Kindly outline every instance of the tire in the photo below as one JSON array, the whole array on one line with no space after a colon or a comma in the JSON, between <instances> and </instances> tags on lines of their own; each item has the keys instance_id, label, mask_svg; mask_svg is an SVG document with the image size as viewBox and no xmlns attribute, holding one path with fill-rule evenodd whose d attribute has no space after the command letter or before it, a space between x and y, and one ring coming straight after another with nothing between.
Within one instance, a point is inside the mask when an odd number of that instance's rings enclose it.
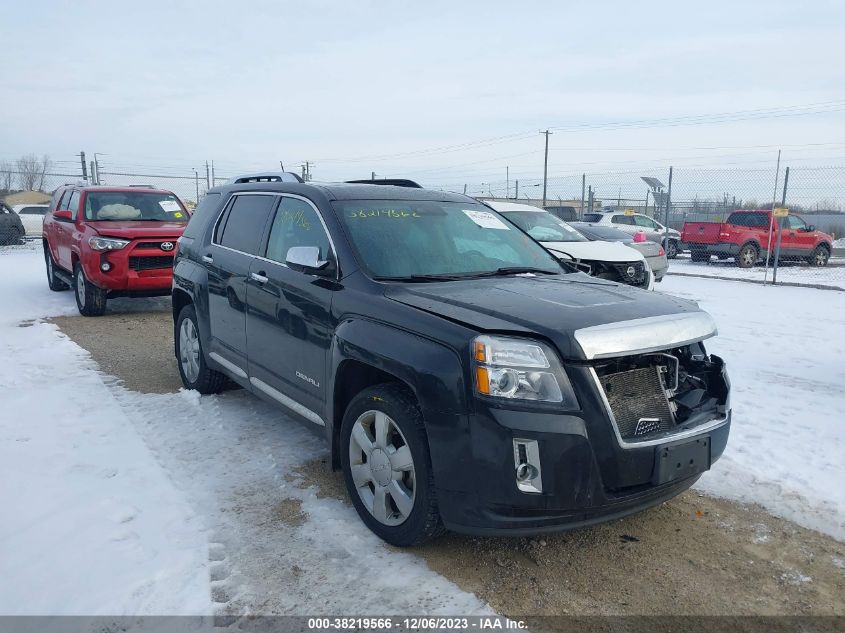
<instances>
[{"instance_id":1,"label":"tire","mask_svg":"<svg viewBox=\"0 0 845 633\"><path fill-rule=\"evenodd\" d=\"M84 316L101 316L106 312L107 296L107 291L96 286L88 281L80 264L77 262L74 268L74 292L79 312Z\"/></svg>"},{"instance_id":2,"label":"tire","mask_svg":"<svg viewBox=\"0 0 845 633\"><path fill-rule=\"evenodd\" d=\"M665 248L666 254L667 259L674 259L678 257L679 251L679 245L677 240L668 240Z\"/></svg>"},{"instance_id":3,"label":"tire","mask_svg":"<svg viewBox=\"0 0 845 633\"><path fill-rule=\"evenodd\" d=\"M435 538L446 532L438 509L428 443L422 415L413 396L405 386L395 383L385 383L366 389L353 398L344 415L340 435L341 463L347 490L358 514L368 528L387 543L401 547L417 545ZM387 428L384 434L375 433L377 427Z\"/></svg>"},{"instance_id":4,"label":"tire","mask_svg":"<svg viewBox=\"0 0 845 633\"><path fill-rule=\"evenodd\" d=\"M185 389L195 390L202 394L215 394L221 391L226 381L226 376L222 373L210 368L206 362L199 334L199 328L195 308L191 303L182 308L176 320L174 338L175 350L179 372Z\"/></svg>"},{"instance_id":5,"label":"tire","mask_svg":"<svg viewBox=\"0 0 845 633\"><path fill-rule=\"evenodd\" d=\"M48 245L45 242L44 247L45 263L49 289L53 291L67 291L70 287L68 284L55 275L55 271L56 265Z\"/></svg>"},{"instance_id":6,"label":"tire","mask_svg":"<svg viewBox=\"0 0 845 633\"><path fill-rule=\"evenodd\" d=\"M819 245L814 250L812 254L808 260L811 266L818 267L823 267L827 265L830 255L830 251L823 245Z\"/></svg>"},{"instance_id":7,"label":"tire","mask_svg":"<svg viewBox=\"0 0 845 633\"><path fill-rule=\"evenodd\" d=\"M705 251L699 250L691 250L691 262L709 262L710 258L710 254Z\"/></svg>"},{"instance_id":8,"label":"tire","mask_svg":"<svg viewBox=\"0 0 845 633\"><path fill-rule=\"evenodd\" d=\"M736 265L741 268L751 268L756 265L757 261L759 258L759 252L757 248L754 244L745 244L735 257Z\"/></svg>"}]
</instances>

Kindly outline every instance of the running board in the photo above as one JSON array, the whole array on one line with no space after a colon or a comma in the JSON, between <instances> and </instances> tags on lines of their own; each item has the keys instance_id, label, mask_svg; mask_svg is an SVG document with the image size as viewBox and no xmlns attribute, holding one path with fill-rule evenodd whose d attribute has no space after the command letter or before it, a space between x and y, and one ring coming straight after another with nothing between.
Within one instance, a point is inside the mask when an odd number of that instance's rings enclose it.
<instances>
[{"instance_id":1,"label":"running board","mask_svg":"<svg viewBox=\"0 0 845 633\"><path fill-rule=\"evenodd\" d=\"M295 412L301 416L318 425L325 426L324 420L315 412L289 397L285 395L259 379L254 377L250 377L250 383L265 394L284 406Z\"/></svg>"},{"instance_id":2,"label":"running board","mask_svg":"<svg viewBox=\"0 0 845 633\"><path fill-rule=\"evenodd\" d=\"M54 266L53 271L54 276L58 278L63 282L72 287L73 287L74 283L73 277L65 271Z\"/></svg>"}]
</instances>

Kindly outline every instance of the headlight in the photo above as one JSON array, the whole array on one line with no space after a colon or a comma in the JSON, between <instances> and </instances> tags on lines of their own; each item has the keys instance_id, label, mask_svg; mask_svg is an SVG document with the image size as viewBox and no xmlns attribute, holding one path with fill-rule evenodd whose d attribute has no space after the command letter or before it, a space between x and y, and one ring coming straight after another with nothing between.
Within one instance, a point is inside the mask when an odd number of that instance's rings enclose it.
<instances>
[{"instance_id":1,"label":"headlight","mask_svg":"<svg viewBox=\"0 0 845 633\"><path fill-rule=\"evenodd\" d=\"M568 378L555 353L547 346L539 342L515 338L482 335L474 339L472 349L475 373L475 388L479 395L500 398L556 403L560 403L567 408L578 408L577 401Z\"/></svg>"},{"instance_id":2,"label":"headlight","mask_svg":"<svg viewBox=\"0 0 845 633\"><path fill-rule=\"evenodd\" d=\"M91 237L89 240L89 244L91 248L97 251L120 250L129 244L130 240L102 237Z\"/></svg>"}]
</instances>

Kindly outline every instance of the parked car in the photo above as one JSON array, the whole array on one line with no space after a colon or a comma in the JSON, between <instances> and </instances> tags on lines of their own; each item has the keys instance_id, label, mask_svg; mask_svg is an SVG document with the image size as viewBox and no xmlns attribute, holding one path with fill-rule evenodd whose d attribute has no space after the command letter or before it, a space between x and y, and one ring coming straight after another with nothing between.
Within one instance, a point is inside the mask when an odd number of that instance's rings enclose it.
<instances>
[{"instance_id":1,"label":"parked car","mask_svg":"<svg viewBox=\"0 0 845 633\"><path fill-rule=\"evenodd\" d=\"M22 243L25 234L25 230L20 218L13 210L4 203L0 202L0 245L16 245Z\"/></svg>"},{"instance_id":2,"label":"parked car","mask_svg":"<svg viewBox=\"0 0 845 633\"><path fill-rule=\"evenodd\" d=\"M648 289L653 289L655 278L643 255L637 251L617 242L603 241L591 241L569 225L543 209L528 205L516 203L488 201L486 204L500 213L540 243L559 259L572 261L593 276Z\"/></svg>"},{"instance_id":3,"label":"parked car","mask_svg":"<svg viewBox=\"0 0 845 633\"><path fill-rule=\"evenodd\" d=\"M18 214L25 230L25 237L41 236L42 232L44 218L49 207L49 204L19 204L12 207L13 211Z\"/></svg>"},{"instance_id":4,"label":"parked car","mask_svg":"<svg viewBox=\"0 0 845 633\"><path fill-rule=\"evenodd\" d=\"M800 258L815 266L826 266L832 250L833 237L806 223L799 215L791 214L782 219L781 229L776 218L773 223L769 245L769 235L772 219L770 210L733 211L725 223L713 222L688 222L684 224L682 238L690 247L692 262L707 262L713 254L722 259L733 257L736 265L742 268L751 268L765 255L768 249L773 257L779 230L781 235L780 258Z\"/></svg>"},{"instance_id":5,"label":"parked car","mask_svg":"<svg viewBox=\"0 0 845 633\"><path fill-rule=\"evenodd\" d=\"M654 276L655 282L661 282L668 269L669 265L664 248L660 244L647 240L644 233L632 235L608 226L579 222L573 222L568 224L590 240L598 240L612 242L619 242L640 252L645 258Z\"/></svg>"},{"instance_id":6,"label":"parked car","mask_svg":"<svg viewBox=\"0 0 845 633\"><path fill-rule=\"evenodd\" d=\"M609 211L603 212L584 213L583 221L594 224L607 225L633 235L640 231L644 232L648 240L663 245L668 259L674 259L682 250L682 241L680 232L669 227L667 239L667 227L646 215L624 211Z\"/></svg>"},{"instance_id":7,"label":"parked car","mask_svg":"<svg viewBox=\"0 0 845 633\"><path fill-rule=\"evenodd\" d=\"M43 226L43 244L49 288L56 291L74 287L79 312L86 316L99 316L105 312L108 298L119 296L153 296L170 294L173 258L177 242L190 216L174 192L147 187L117 187L68 185L60 187L54 192Z\"/></svg>"},{"instance_id":8,"label":"parked car","mask_svg":"<svg viewBox=\"0 0 845 633\"><path fill-rule=\"evenodd\" d=\"M331 445L331 466L342 471L351 500L363 522L384 540L400 547L420 543L448 529L477 534L525 535L582 526L617 518L663 502L689 487L723 453L730 427L729 384L723 360L705 351L703 341L717 333L712 319L693 302L572 272L504 216L466 196L406 186L269 182L245 176L209 191L189 222L176 256L172 292L176 359L185 388L213 394L228 378L321 432Z\"/></svg>"}]
</instances>

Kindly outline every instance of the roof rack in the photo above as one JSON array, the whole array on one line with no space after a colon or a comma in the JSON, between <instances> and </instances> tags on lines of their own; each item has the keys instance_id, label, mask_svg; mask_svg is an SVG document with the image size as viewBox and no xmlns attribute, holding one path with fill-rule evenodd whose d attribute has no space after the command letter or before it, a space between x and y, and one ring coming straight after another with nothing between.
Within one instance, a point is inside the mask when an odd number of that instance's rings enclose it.
<instances>
[{"instance_id":1,"label":"roof rack","mask_svg":"<svg viewBox=\"0 0 845 633\"><path fill-rule=\"evenodd\" d=\"M302 178L294 172L263 172L261 173L247 174L231 179L230 184L256 183L261 182L303 182Z\"/></svg>"},{"instance_id":2,"label":"roof rack","mask_svg":"<svg viewBox=\"0 0 845 633\"><path fill-rule=\"evenodd\" d=\"M153 185L149 184L129 184L128 187L145 188L147 188L154 189Z\"/></svg>"},{"instance_id":3,"label":"roof rack","mask_svg":"<svg viewBox=\"0 0 845 633\"><path fill-rule=\"evenodd\" d=\"M396 186L412 188L422 188L422 186L416 182L408 179L380 179L376 180L356 180L344 181L348 184L360 184L381 185Z\"/></svg>"}]
</instances>

